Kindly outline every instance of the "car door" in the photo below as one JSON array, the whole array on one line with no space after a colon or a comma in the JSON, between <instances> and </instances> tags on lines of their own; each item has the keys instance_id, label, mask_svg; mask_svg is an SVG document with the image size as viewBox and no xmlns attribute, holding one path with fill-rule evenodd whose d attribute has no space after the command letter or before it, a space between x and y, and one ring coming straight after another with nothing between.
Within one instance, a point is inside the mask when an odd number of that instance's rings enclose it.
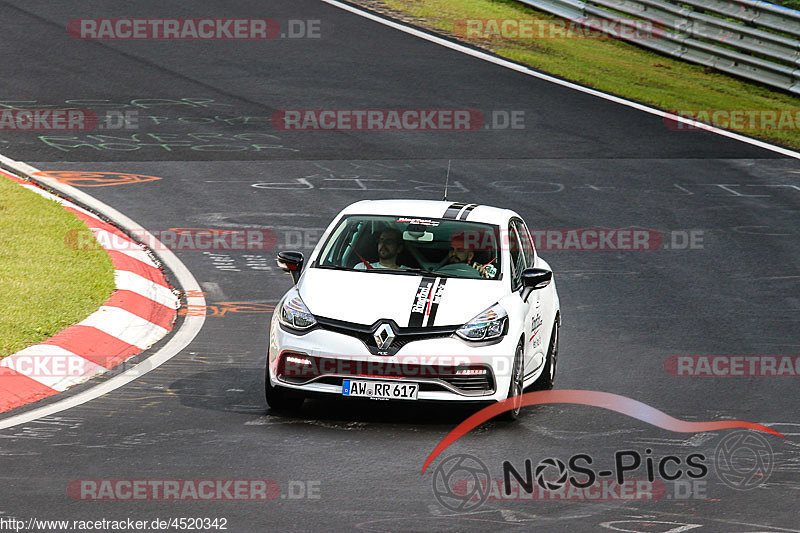
<instances>
[{"instance_id":1,"label":"car door","mask_svg":"<svg viewBox=\"0 0 800 533\"><path fill-rule=\"evenodd\" d=\"M532 291L523 307L525 311L524 326L525 338L524 342L525 362L525 376L535 371L541 366L544 360L544 341L542 337L546 334L543 327L541 291ZM532 239L523 221L519 219L511 219L509 230L509 240L512 263L512 285L521 297L521 279L522 271L526 268L531 268L535 266L535 254Z\"/></svg>"}]
</instances>

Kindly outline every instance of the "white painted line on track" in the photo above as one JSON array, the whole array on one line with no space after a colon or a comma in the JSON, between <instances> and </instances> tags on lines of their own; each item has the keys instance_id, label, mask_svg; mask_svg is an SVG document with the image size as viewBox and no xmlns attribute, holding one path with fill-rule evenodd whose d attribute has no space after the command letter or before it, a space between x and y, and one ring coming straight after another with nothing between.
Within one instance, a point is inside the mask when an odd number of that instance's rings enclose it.
<instances>
[{"instance_id":1,"label":"white painted line on track","mask_svg":"<svg viewBox=\"0 0 800 533\"><path fill-rule=\"evenodd\" d=\"M699 122L632 101L539 72L530 68L437 36L416 28L390 20L354 6L334 0L321 0L322 2L392 28L479 59L558 85L606 100L701 129L789 157L800 160L800 152L784 148Z\"/></svg>"}]
</instances>

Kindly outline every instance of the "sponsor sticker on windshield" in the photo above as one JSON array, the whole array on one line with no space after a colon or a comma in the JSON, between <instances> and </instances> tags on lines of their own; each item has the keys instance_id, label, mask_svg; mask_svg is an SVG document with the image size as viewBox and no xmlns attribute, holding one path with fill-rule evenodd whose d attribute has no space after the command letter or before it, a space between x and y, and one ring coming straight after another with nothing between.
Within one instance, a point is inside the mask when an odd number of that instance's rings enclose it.
<instances>
[{"instance_id":1,"label":"sponsor sticker on windshield","mask_svg":"<svg viewBox=\"0 0 800 533\"><path fill-rule=\"evenodd\" d=\"M434 227L439 225L441 222L429 219L409 218L400 218L395 222L401 223L416 224L430 226Z\"/></svg>"}]
</instances>

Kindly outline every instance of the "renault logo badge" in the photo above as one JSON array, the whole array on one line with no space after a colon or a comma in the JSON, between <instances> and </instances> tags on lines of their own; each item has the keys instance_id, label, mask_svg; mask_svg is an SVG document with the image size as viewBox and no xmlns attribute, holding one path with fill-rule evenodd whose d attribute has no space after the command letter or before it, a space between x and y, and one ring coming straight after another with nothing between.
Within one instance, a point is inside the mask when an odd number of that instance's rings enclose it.
<instances>
[{"instance_id":1,"label":"renault logo badge","mask_svg":"<svg viewBox=\"0 0 800 533\"><path fill-rule=\"evenodd\" d=\"M390 324L385 323L378 327L378 328L373 335L373 337L379 350L387 350L395 338L395 334Z\"/></svg>"}]
</instances>

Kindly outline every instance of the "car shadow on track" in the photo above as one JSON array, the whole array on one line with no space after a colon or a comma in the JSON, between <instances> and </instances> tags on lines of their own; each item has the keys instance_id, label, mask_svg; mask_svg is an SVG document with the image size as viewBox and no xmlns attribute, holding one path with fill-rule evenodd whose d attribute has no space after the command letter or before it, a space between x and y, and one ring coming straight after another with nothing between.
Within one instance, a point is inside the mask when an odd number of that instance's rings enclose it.
<instances>
[{"instance_id":1,"label":"car shadow on track","mask_svg":"<svg viewBox=\"0 0 800 533\"><path fill-rule=\"evenodd\" d=\"M299 411L287 413L277 412L267 406L264 396L263 370L251 368L228 368L196 373L171 383L168 390L179 398L182 405L192 408L262 416L267 415L270 419L289 422L350 423L384 425L442 426L451 427L480 410L483 405L456 405L409 401L386 401L332 397L328 398L308 398ZM532 415L535 409L526 407L521 414L522 418ZM505 426L508 422L491 420L486 425Z\"/></svg>"}]
</instances>

